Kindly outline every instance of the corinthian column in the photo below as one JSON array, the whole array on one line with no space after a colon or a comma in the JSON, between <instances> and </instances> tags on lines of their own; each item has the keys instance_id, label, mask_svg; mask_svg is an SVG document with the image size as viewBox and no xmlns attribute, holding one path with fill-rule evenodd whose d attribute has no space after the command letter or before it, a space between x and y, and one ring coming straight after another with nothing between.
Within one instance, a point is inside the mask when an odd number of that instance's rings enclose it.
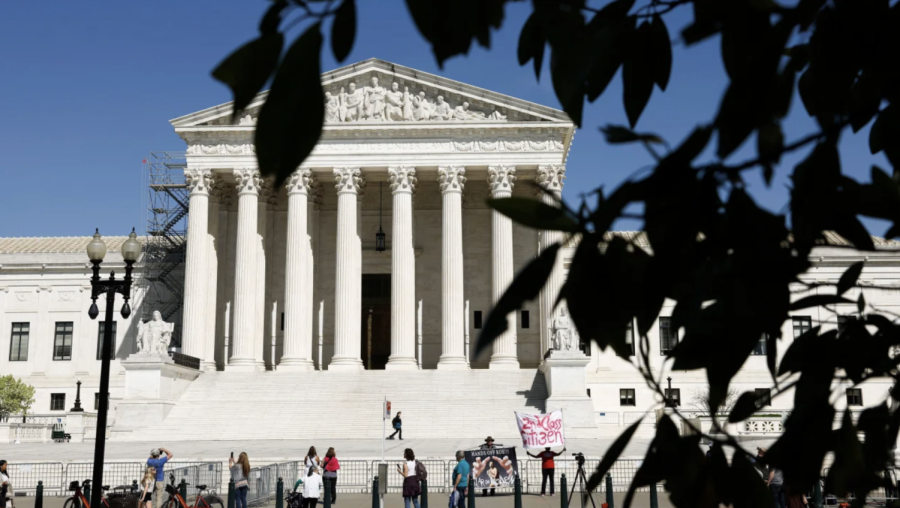
<instances>
[{"instance_id":1,"label":"corinthian column","mask_svg":"<svg viewBox=\"0 0 900 508\"><path fill-rule=\"evenodd\" d=\"M493 303L497 303L514 278L514 266L512 224L511 220L496 211L492 211L492 285ZM492 354L489 367L493 369L515 369L519 367L517 356L517 346L516 317L515 313L510 313L507 317L508 329L494 341ZM511 197L515 179L515 166L489 166L489 179L492 198L506 198Z\"/></svg>"},{"instance_id":2,"label":"corinthian column","mask_svg":"<svg viewBox=\"0 0 900 508\"><path fill-rule=\"evenodd\" d=\"M259 241L257 232L258 214L258 198L262 182L259 171L254 169L235 169L234 173L238 192L238 221L236 239L233 330L231 349L232 355L226 369L248 371L261 370L256 360L257 356L256 346L257 282L257 257Z\"/></svg>"},{"instance_id":3,"label":"corinthian column","mask_svg":"<svg viewBox=\"0 0 900 508\"><path fill-rule=\"evenodd\" d=\"M415 334L415 258L413 245L412 206L412 194L416 184L415 169L411 167L389 167L388 171L393 198L392 209L391 331L391 354L385 369L408 370L416 370L418 366L415 354L416 339Z\"/></svg>"},{"instance_id":4,"label":"corinthian column","mask_svg":"<svg viewBox=\"0 0 900 508\"><path fill-rule=\"evenodd\" d=\"M256 294L255 339L255 356L257 364L264 368L268 359L271 359L271 347L265 336L265 325L267 320L266 289L266 248L267 234L268 212L271 206L270 202L273 198L273 186L271 180L263 179L259 187L257 225Z\"/></svg>"},{"instance_id":5,"label":"corinthian column","mask_svg":"<svg viewBox=\"0 0 900 508\"><path fill-rule=\"evenodd\" d=\"M360 358L361 321L361 245L358 232L357 215L357 196L363 184L359 168L347 167L333 169L338 197L336 252L335 313L334 355L328 370L363 370L363 364Z\"/></svg>"},{"instance_id":6,"label":"corinthian column","mask_svg":"<svg viewBox=\"0 0 900 508\"><path fill-rule=\"evenodd\" d=\"M464 348L465 333L464 324L465 313L464 306L464 271L462 236L462 194L466 180L464 167L447 166L438 168L440 188L442 195L442 253L441 257L442 277L442 353L437 365L437 369L468 369Z\"/></svg>"},{"instance_id":7,"label":"corinthian column","mask_svg":"<svg viewBox=\"0 0 900 508\"><path fill-rule=\"evenodd\" d=\"M556 314L554 307L559 293L564 282L563 271L563 259L558 255L550 275L541 291L541 306L542 310L541 323L541 355L549 349L551 340L550 333L551 325ZM542 189L542 200L549 205L559 207L558 203L561 198L562 185L565 178L565 166L560 164L542 165L538 166L537 183ZM540 250L545 249L563 240L563 234L559 231L551 231L547 230L540 233Z\"/></svg>"},{"instance_id":8,"label":"corinthian column","mask_svg":"<svg viewBox=\"0 0 900 508\"><path fill-rule=\"evenodd\" d=\"M278 366L278 370L313 370L313 363L310 358L311 348L311 310L312 302L307 291L312 285L312 281L309 277L309 265L311 265L311 250L308 232L308 201L311 179L311 171L307 168L300 168L287 179L288 205L284 311L285 315L283 345L283 355Z\"/></svg>"},{"instance_id":9,"label":"corinthian column","mask_svg":"<svg viewBox=\"0 0 900 508\"><path fill-rule=\"evenodd\" d=\"M221 244L219 237L219 220L220 204L228 198L228 188L218 185L210 195L209 206L208 234L206 267L207 271L207 298L206 325L204 347L204 352L201 358L201 370L216 371L215 347L217 318L216 314L218 290L218 261Z\"/></svg>"},{"instance_id":10,"label":"corinthian column","mask_svg":"<svg viewBox=\"0 0 900 508\"><path fill-rule=\"evenodd\" d=\"M211 170L189 168L184 171L185 180L189 194L189 207L184 297L182 350L186 354L202 360L204 356L207 324L207 271L206 267L208 247L208 239L209 195L214 184Z\"/></svg>"}]
</instances>

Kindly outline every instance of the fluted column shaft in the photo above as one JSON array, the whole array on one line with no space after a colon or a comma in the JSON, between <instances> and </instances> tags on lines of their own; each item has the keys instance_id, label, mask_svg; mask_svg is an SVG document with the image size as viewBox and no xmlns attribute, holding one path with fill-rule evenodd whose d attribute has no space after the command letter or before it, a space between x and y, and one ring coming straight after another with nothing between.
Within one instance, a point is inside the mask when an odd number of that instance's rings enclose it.
<instances>
[{"instance_id":1,"label":"fluted column shaft","mask_svg":"<svg viewBox=\"0 0 900 508\"><path fill-rule=\"evenodd\" d=\"M216 370L215 351L216 313L218 289L218 243L219 213L221 194L220 189L217 188L210 197L208 209L209 217L208 222L206 276L207 291L206 296L207 302L205 335L201 360L201 369L209 371Z\"/></svg>"},{"instance_id":2,"label":"fluted column shaft","mask_svg":"<svg viewBox=\"0 0 900 508\"><path fill-rule=\"evenodd\" d=\"M462 225L462 194L466 180L464 167L439 167L439 180L442 197L442 251L441 258L442 278L441 282L442 308L441 322L442 340L441 356L437 365L437 369L468 369L465 354L465 345L464 272Z\"/></svg>"},{"instance_id":3,"label":"fluted column shaft","mask_svg":"<svg viewBox=\"0 0 900 508\"><path fill-rule=\"evenodd\" d=\"M363 182L358 168L335 168L334 173L338 199L336 251L335 316L334 354L328 370L362 370L363 364L360 358L361 323L361 247L358 230L357 199L358 193Z\"/></svg>"},{"instance_id":4,"label":"fluted column shaft","mask_svg":"<svg viewBox=\"0 0 900 508\"><path fill-rule=\"evenodd\" d=\"M391 291L391 354L385 369L395 369L414 370L419 368L416 360L415 311L415 257L413 243L413 229L412 194L416 184L415 169L410 167L392 167L388 170L393 197L392 208L392 252Z\"/></svg>"},{"instance_id":5,"label":"fluted column shaft","mask_svg":"<svg viewBox=\"0 0 900 508\"><path fill-rule=\"evenodd\" d=\"M541 292L541 305L542 311L541 322L542 356L551 346L551 339L550 330L553 320L558 312L554 307L560 291L564 283L563 261L561 256L557 256L556 262ZM562 182L565 178L565 165L540 165L538 169L537 181L542 190L542 200L550 206L559 207L558 202L561 198ZM541 239L540 246L542 250L563 241L564 235L559 231L546 230L541 232Z\"/></svg>"},{"instance_id":6,"label":"fluted column shaft","mask_svg":"<svg viewBox=\"0 0 900 508\"><path fill-rule=\"evenodd\" d=\"M272 195L272 182L264 179L260 186L260 192L258 202L257 228L256 295L255 342L255 356L257 364L264 368L267 362L271 357L271 343L266 340L265 327L267 320L266 275L266 249L269 200Z\"/></svg>"},{"instance_id":7,"label":"fluted column shaft","mask_svg":"<svg viewBox=\"0 0 900 508\"><path fill-rule=\"evenodd\" d=\"M214 184L211 170L186 169L184 174L189 194L189 206L184 298L182 352L202 360L204 355L207 324L207 276L206 267L208 243L209 194Z\"/></svg>"},{"instance_id":8,"label":"fluted column shaft","mask_svg":"<svg viewBox=\"0 0 900 508\"><path fill-rule=\"evenodd\" d=\"M236 238L233 327L233 336L231 340L231 356L227 369L251 371L258 370L256 345L257 285L257 258L259 241L257 232L258 224L258 198L260 190L261 180L259 171L250 169L234 170L238 191L238 220Z\"/></svg>"},{"instance_id":9,"label":"fluted column shaft","mask_svg":"<svg viewBox=\"0 0 900 508\"><path fill-rule=\"evenodd\" d=\"M313 366L310 356L311 333L310 312L312 303L307 290L313 284L309 277L309 270L311 249L309 245L307 204L308 200L310 177L310 169L302 168L294 172L287 181L288 205L284 311L285 315L283 347L283 355L278 366L279 370L311 370Z\"/></svg>"},{"instance_id":10,"label":"fluted column shaft","mask_svg":"<svg viewBox=\"0 0 900 508\"><path fill-rule=\"evenodd\" d=\"M492 289L493 303L497 303L514 278L514 265L512 223L510 219L496 211L492 211ZM490 365L491 369L515 369L519 367L517 355L517 333L516 316L514 312L507 315L508 329L494 341ZM515 178L515 168L510 166L489 166L489 173L492 198L506 198L511 197Z\"/></svg>"}]
</instances>

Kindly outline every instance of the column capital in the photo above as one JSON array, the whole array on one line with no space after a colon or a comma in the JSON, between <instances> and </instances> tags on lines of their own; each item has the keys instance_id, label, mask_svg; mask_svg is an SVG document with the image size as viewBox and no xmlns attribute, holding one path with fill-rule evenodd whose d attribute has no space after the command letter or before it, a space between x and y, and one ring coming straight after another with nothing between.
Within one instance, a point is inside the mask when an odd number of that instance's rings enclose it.
<instances>
[{"instance_id":1,"label":"column capital","mask_svg":"<svg viewBox=\"0 0 900 508\"><path fill-rule=\"evenodd\" d=\"M225 206L227 208L230 206L232 193L230 187L222 185L216 185L212 190L210 194L210 198L212 202L215 202Z\"/></svg>"},{"instance_id":2,"label":"column capital","mask_svg":"<svg viewBox=\"0 0 900 508\"><path fill-rule=\"evenodd\" d=\"M333 170L335 186L338 195L346 193L358 194L362 189L365 184L365 182L358 167L335 167Z\"/></svg>"},{"instance_id":3,"label":"column capital","mask_svg":"<svg viewBox=\"0 0 900 508\"><path fill-rule=\"evenodd\" d=\"M552 164L548 165L539 165L536 178L538 185L546 191L558 194L561 193L565 176L565 165L561 164Z\"/></svg>"},{"instance_id":4,"label":"column capital","mask_svg":"<svg viewBox=\"0 0 900 508\"><path fill-rule=\"evenodd\" d=\"M438 171L438 179L440 186L441 193L443 194L451 192L462 193L466 182L465 169L463 166L439 166Z\"/></svg>"},{"instance_id":5,"label":"column capital","mask_svg":"<svg viewBox=\"0 0 900 508\"><path fill-rule=\"evenodd\" d=\"M193 169L189 168L184 170L184 176L186 185L190 195L200 195L209 196L215 185L215 180L211 170L207 169Z\"/></svg>"},{"instance_id":6,"label":"column capital","mask_svg":"<svg viewBox=\"0 0 900 508\"><path fill-rule=\"evenodd\" d=\"M311 187L314 183L310 168L299 168L289 176L285 185L288 195L302 194L306 195L310 194Z\"/></svg>"},{"instance_id":7,"label":"column capital","mask_svg":"<svg viewBox=\"0 0 900 508\"><path fill-rule=\"evenodd\" d=\"M259 196L262 183L261 174L259 170L251 168L243 168L239 169L235 169L233 172L235 178L236 186L239 195L250 195Z\"/></svg>"},{"instance_id":8,"label":"column capital","mask_svg":"<svg viewBox=\"0 0 900 508\"><path fill-rule=\"evenodd\" d=\"M277 196L274 190L274 184L272 179L268 178L261 178L261 181L259 185L259 194L260 202L265 202L268 204L273 204Z\"/></svg>"},{"instance_id":9,"label":"column capital","mask_svg":"<svg viewBox=\"0 0 900 508\"><path fill-rule=\"evenodd\" d=\"M416 172L414 167L406 166L390 167L388 169L391 190L392 194L405 193L411 194L414 191L417 184Z\"/></svg>"},{"instance_id":10,"label":"column capital","mask_svg":"<svg viewBox=\"0 0 900 508\"><path fill-rule=\"evenodd\" d=\"M515 171L515 166L509 165L489 166L488 170L491 195L494 197L510 197L516 180Z\"/></svg>"}]
</instances>

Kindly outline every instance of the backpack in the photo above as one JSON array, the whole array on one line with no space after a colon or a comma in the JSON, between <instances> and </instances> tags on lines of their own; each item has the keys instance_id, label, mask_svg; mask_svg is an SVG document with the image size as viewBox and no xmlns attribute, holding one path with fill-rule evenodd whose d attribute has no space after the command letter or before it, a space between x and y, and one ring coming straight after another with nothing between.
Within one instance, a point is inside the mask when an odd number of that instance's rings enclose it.
<instances>
[{"instance_id":1,"label":"backpack","mask_svg":"<svg viewBox=\"0 0 900 508\"><path fill-rule=\"evenodd\" d=\"M415 467L415 472L416 476L419 481L423 481L427 480L427 471L425 467L421 462L417 460Z\"/></svg>"}]
</instances>

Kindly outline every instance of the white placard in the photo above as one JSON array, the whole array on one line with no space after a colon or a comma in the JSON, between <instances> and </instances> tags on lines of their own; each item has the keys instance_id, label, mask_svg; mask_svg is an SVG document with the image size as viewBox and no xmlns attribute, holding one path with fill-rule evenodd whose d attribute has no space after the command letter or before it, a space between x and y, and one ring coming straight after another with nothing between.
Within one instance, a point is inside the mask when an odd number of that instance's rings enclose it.
<instances>
[{"instance_id":1,"label":"white placard","mask_svg":"<svg viewBox=\"0 0 900 508\"><path fill-rule=\"evenodd\" d=\"M548 447L560 447L565 446L565 442L562 411L558 410L547 414L528 414L515 412L518 428L523 441L524 449L542 449Z\"/></svg>"}]
</instances>

